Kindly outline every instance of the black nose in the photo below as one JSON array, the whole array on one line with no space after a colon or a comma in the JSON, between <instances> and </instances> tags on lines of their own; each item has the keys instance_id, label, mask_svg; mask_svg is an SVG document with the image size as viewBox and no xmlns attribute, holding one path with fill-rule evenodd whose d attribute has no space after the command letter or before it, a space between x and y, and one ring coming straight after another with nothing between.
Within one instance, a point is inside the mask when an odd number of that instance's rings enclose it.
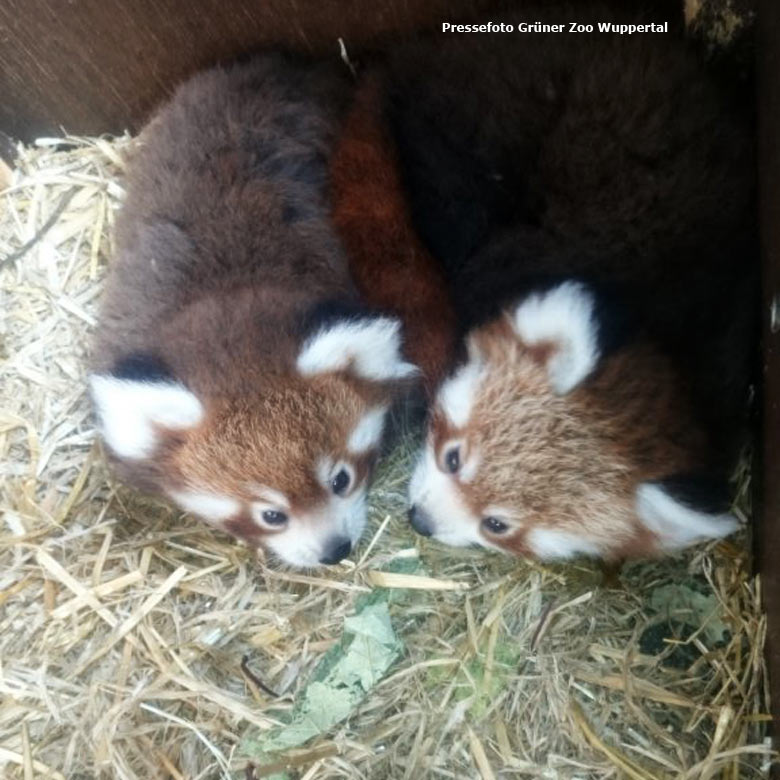
<instances>
[{"instance_id":1,"label":"black nose","mask_svg":"<svg viewBox=\"0 0 780 780\"><path fill-rule=\"evenodd\" d=\"M320 559L320 563L328 565L338 563L350 554L351 550L351 544L350 540L343 537L337 537L330 542L327 546L324 554Z\"/></svg>"},{"instance_id":2,"label":"black nose","mask_svg":"<svg viewBox=\"0 0 780 780\"><path fill-rule=\"evenodd\" d=\"M433 533L433 525L430 516L422 509L415 504L408 510L408 517L413 528L420 534L429 538Z\"/></svg>"}]
</instances>

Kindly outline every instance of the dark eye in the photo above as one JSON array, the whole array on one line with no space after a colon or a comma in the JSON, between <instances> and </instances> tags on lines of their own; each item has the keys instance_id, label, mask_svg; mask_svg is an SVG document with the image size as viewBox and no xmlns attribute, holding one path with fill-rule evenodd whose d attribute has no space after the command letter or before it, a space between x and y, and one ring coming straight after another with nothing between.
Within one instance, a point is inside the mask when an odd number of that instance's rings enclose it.
<instances>
[{"instance_id":1,"label":"dark eye","mask_svg":"<svg viewBox=\"0 0 780 780\"><path fill-rule=\"evenodd\" d=\"M509 528L508 524L495 517L487 517L482 520L482 525L484 529L493 534L498 535L505 533Z\"/></svg>"},{"instance_id":2,"label":"dark eye","mask_svg":"<svg viewBox=\"0 0 780 780\"><path fill-rule=\"evenodd\" d=\"M448 451L445 456L445 466L450 473L457 473L460 467L460 456L459 447L455 446Z\"/></svg>"},{"instance_id":3,"label":"dark eye","mask_svg":"<svg viewBox=\"0 0 780 780\"><path fill-rule=\"evenodd\" d=\"M342 468L331 481L331 487L333 494L341 496L346 492L351 482L350 475L346 469Z\"/></svg>"},{"instance_id":4,"label":"dark eye","mask_svg":"<svg viewBox=\"0 0 780 780\"><path fill-rule=\"evenodd\" d=\"M285 513L274 510L265 510L262 514L262 518L268 525L277 526L283 525L287 522L288 518Z\"/></svg>"}]
</instances>

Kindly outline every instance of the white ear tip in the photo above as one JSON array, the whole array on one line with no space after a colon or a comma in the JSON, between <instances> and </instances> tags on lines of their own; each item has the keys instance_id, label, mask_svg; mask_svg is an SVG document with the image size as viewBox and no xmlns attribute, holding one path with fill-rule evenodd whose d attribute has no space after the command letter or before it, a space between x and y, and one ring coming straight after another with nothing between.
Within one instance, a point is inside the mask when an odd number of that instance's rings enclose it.
<instances>
[{"instance_id":1,"label":"white ear tip","mask_svg":"<svg viewBox=\"0 0 780 780\"><path fill-rule=\"evenodd\" d=\"M413 377L419 373L418 367L403 360L401 353L401 323L396 319L385 317L377 317L369 319L340 321L322 328L305 342L296 362L298 370L305 376L345 370L351 367L358 376L369 380L384 381Z\"/></svg>"},{"instance_id":2,"label":"white ear tip","mask_svg":"<svg viewBox=\"0 0 780 780\"><path fill-rule=\"evenodd\" d=\"M551 343L555 348L548 361L548 375L554 391L561 396L571 391L593 371L599 359L595 302L592 292L582 283L569 280L544 292L531 294L516 306L512 320L515 331L521 340L529 345Z\"/></svg>"},{"instance_id":3,"label":"white ear tip","mask_svg":"<svg viewBox=\"0 0 780 780\"><path fill-rule=\"evenodd\" d=\"M91 392L96 396L101 396L103 392L106 392L112 381L116 381L114 377L96 374L92 374L88 378Z\"/></svg>"},{"instance_id":4,"label":"white ear tip","mask_svg":"<svg viewBox=\"0 0 780 780\"><path fill-rule=\"evenodd\" d=\"M422 372L416 365L403 361L395 367L396 377L399 379L413 378L419 376Z\"/></svg>"},{"instance_id":5,"label":"white ear tip","mask_svg":"<svg viewBox=\"0 0 780 780\"><path fill-rule=\"evenodd\" d=\"M728 514L721 517L721 526L719 534L716 538L723 538L730 535L738 530L740 525L739 521L734 515Z\"/></svg>"},{"instance_id":6,"label":"white ear tip","mask_svg":"<svg viewBox=\"0 0 780 780\"><path fill-rule=\"evenodd\" d=\"M94 374L89 377L89 384L100 421L101 432L109 448L118 456L129 459L138 459L150 456L157 442L156 424L166 428L183 430L196 426L203 419L204 409L197 397L181 384L168 381L140 381L125 379L109 375Z\"/></svg>"},{"instance_id":7,"label":"white ear tip","mask_svg":"<svg viewBox=\"0 0 780 780\"><path fill-rule=\"evenodd\" d=\"M384 317L379 319L387 329L387 342L385 346L389 360L386 368L388 372L388 378L399 379L409 378L418 375L420 371L417 366L402 359L402 326L400 320Z\"/></svg>"},{"instance_id":8,"label":"white ear tip","mask_svg":"<svg viewBox=\"0 0 780 780\"><path fill-rule=\"evenodd\" d=\"M738 519L728 512L716 514L700 511L685 504L674 497L661 485L656 483L642 483L637 490L637 513L644 526L658 537L660 548L667 550L677 550L703 541L723 538L735 532L739 527Z\"/></svg>"},{"instance_id":9,"label":"white ear tip","mask_svg":"<svg viewBox=\"0 0 780 780\"><path fill-rule=\"evenodd\" d=\"M712 516L713 529L717 532L713 534L713 538L723 538L737 531L740 526L739 520L732 513L724 513L717 516Z\"/></svg>"},{"instance_id":10,"label":"white ear tip","mask_svg":"<svg viewBox=\"0 0 780 780\"><path fill-rule=\"evenodd\" d=\"M473 358L469 363L462 366L453 374L442 383L437 392L437 402L451 424L457 428L464 428L470 419L479 390L486 375L486 371L483 363Z\"/></svg>"}]
</instances>

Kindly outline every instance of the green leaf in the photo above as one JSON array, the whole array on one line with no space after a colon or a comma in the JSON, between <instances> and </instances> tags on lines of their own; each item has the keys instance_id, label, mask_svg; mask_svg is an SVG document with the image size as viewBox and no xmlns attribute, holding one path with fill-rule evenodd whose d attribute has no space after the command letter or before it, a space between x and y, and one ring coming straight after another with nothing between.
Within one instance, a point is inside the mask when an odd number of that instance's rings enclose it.
<instances>
[{"instance_id":1,"label":"green leaf","mask_svg":"<svg viewBox=\"0 0 780 780\"><path fill-rule=\"evenodd\" d=\"M343 636L339 643L328 651L312 674L312 678L293 708L290 723L261 735L245 743L246 753L268 759L272 754L303 745L311 739L328 731L350 715L401 654L403 646L393 630L386 598L366 602L358 613L345 620Z\"/></svg>"},{"instance_id":2,"label":"green leaf","mask_svg":"<svg viewBox=\"0 0 780 780\"><path fill-rule=\"evenodd\" d=\"M711 644L723 644L728 627L721 618L723 613L721 605L715 594L704 594L683 584L671 584L654 589L649 600L651 608L657 612L696 628L704 626L703 633Z\"/></svg>"}]
</instances>

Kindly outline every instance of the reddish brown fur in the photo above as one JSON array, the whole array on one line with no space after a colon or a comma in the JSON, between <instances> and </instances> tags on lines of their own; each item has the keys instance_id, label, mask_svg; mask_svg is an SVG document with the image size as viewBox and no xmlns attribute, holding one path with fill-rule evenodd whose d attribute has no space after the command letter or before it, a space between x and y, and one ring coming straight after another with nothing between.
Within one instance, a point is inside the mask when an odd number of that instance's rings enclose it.
<instances>
[{"instance_id":1,"label":"reddish brown fur","mask_svg":"<svg viewBox=\"0 0 780 780\"><path fill-rule=\"evenodd\" d=\"M354 381L342 374L334 374L307 380L297 380L290 375L265 382L263 394L242 399L214 401L209 418L171 456L166 473L179 476L183 484L195 484L214 491L249 498L247 487L248 477L256 484L268 485L290 497L292 511L307 511L326 497L325 487L316 479L312 466L323 453L337 459L356 460L348 454L347 441L352 428L374 393L362 393ZM362 457L355 462L358 483L369 475L366 460ZM301 439L300 419L306 420L307 439ZM223 465L217 473L214 468L215 461Z\"/></svg>"},{"instance_id":2,"label":"reddish brown fur","mask_svg":"<svg viewBox=\"0 0 780 780\"><path fill-rule=\"evenodd\" d=\"M541 555L649 553L733 532L725 483L744 439L756 308L755 163L750 107L726 79L716 79L671 23L668 34L644 35L534 33L523 37L456 34L414 41L389 58L386 105L415 228L444 271L460 327L488 357L483 383L474 364L443 386L433 418L432 435L410 482L411 521L416 529L452 544L480 543L492 532L490 544ZM525 6L504 21L644 23L658 20L632 2L564 1ZM593 294L592 317L580 317L565 305L540 312L531 305L526 323L501 319L530 295L566 280L583 282ZM556 360L552 345L558 337L565 352ZM445 414L466 427L452 431ZM462 434L466 438L461 458L455 445ZM533 345L522 345L516 334L524 332Z\"/></svg>"},{"instance_id":3,"label":"reddish brown fur","mask_svg":"<svg viewBox=\"0 0 780 780\"><path fill-rule=\"evenodd\" d=\"M461 461L478 456L480 464L472 481L457 480L457 491L477 521L491 513L491 507L506 507L521 528L506 536L491 536L481 527L480 532L492 544L516 555L532 554L524 539L529 530L540 527L569 532L610 548L607 557L617 558L653 552L653 536L635 519L635 491L642 482L664 478L667 474L692 472L704 454L705 436L690 425L690 413L671 363L652 346L636 344L604 359L596 374L565 397L553 394L541 354L549 355L550 345L527 347L518 338L507 318L502 318L474 332L470 338L470 354L479 356L488 367L466 427L454 428L439 408L432 414L431 435L438 464L442 462L446 443L462 440Z\"/></svg>"},{"instance_id":4,"label":"reddish brown fur","mask_svg":"<svg viewBox=\"0 0 780 780\"><path fill-rule=\"evenodd\" d=\"M299 102L286 104L275 94L272 76L276 64L269 59L231 71L215 69L188 81L143 131L129 165L126 186L128 194L116 226L117 255L108 279L93 364L97 370L111 370L116 360L135 352L157 352L195 392L242 394L268 373L266 365L287 362L298 339L294 316L321 298L354 297L345 261L328 220L324 174L320 161L328 157L344 89L327 69L296 69L302 81ZM258 169L258 156L269 164L270 146L280 162L273 177ZM285 220L285 208L298 209L300 220ZM298 127L294 135L279 130L285 122ZM306 176L323 178L320 184L306 180Z\"/></svg>"},{"instance_id":5,"label":"reddish brown fur","mask_svg":"<svg viewBox=\"0 0 780 780\"><path fill-rule=\"evenodd\" d=\"M404 324L409 358L422 370L427 391L432 392L451 364L455 337L454 315L441 271L416 235L400 181L395 151L380 110L380 83L373 73L363 78L342 130L331 164L334 223L347 252L351 274L362 297L367 303L398 315Z\"/></svg>"},{"instance_id":6,"label":"reddish brown fur","mask_svg":"<svg viewBox=\"0 0 780 780\"><path fill-rule=\"evenodd\" d=\"M108 281L93 362L96 373L111 375L123 361L136 355L151 356L201 401L206 416L196 428L185 431L160 430L152 457L119 462L120 474L146 490L206 492L241 502L241 510L221 526L255 545L269 531L252 524L248 510L260 484L285 495L291 514L310 511L328 498L328 487L316 470L323 458L348 461L355 474L354 486L365 487L373 462L374 452L347 453L348 437L368 410L389 404L397 388L391 383L360 379L352 370L302 376L295 366L312 317L322 303L355 306L359 301L329 216L328 164L347 88L332 68L277 56L264 56L244 65L206 71L183 85L143 131L128 170L127 197L117 224L117 252Z\"/></svg>"}]
</instances>

